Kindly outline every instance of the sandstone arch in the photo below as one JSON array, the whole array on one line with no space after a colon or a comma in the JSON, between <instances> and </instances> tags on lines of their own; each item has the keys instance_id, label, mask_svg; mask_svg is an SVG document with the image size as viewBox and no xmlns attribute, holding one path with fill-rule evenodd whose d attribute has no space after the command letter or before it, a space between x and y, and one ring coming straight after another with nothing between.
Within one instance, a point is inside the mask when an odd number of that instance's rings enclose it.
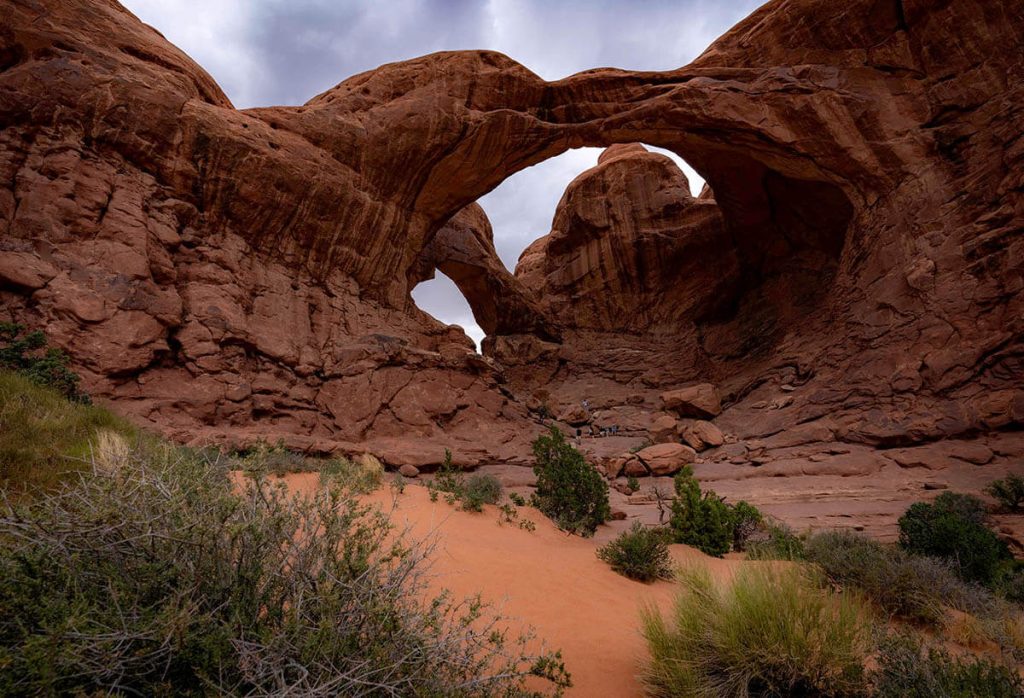
<instances>
[{"instance_id":1,"label":"sandstone arch","mask_svg":"<svg viewBox=\"0 0 1024 698\"><path fill-rule=\"evenodd\" d=\"M477 434L481 424L503 424L498 443L513 443L525 411L502 385L501 367L474 357L445 329L409 311L408 292L419 259L448 220L512 173L575 146L641 142L672 149L709 181L742 269L729 303L703 311L702 347L718 347L704 371L722 381L727 400L741 401L774 370L792 370L810 383L777 418L781 424L832 416L843 439L890 445L1019 424L1022 417L1022 174L1024 10L1013 0L881 1L775 0L738 25L689 66L660 74L598 69L546 83L509 58L490 52L439 53L354 76L302 106L235 111L204 70L111 0L9 1L0 40L0 263L4 317L43 327L74 353L91 389L169 431L244 430L258 423L322 446L415 434L426 442L442 433ZM803 292L819 294L817 309L764 347L742 341L761 334L773 311ZM631 390L650 389L659 380L686 380L671 351L697 352L668 345L659 348L665 369L660 376L616 376ZM425 394L446 396L436 410L403 409ZM495 327L536 332L536 322L510 323L494 308ZM592 367L562 353L553 360L563 372ZM812 272L803 283L772 284L795 269Z\"/></svg>"},{"instance_id":2,"label":"sandstone arch","mask_svg":"<svg viewBox=\"0 0 1024 698\"><path fill-rule=\"evenodd\" d=\"M409 272L410 288L434 276L435 270L439 270L454 282L468 302L478 324L487 335L533 334L546 339L556 339L558 334L537 309L536 299L505 269L494 248L491 224L482 208L474 202L453 216L431 240L424 249Z\"/></svg>"}]
</instances>

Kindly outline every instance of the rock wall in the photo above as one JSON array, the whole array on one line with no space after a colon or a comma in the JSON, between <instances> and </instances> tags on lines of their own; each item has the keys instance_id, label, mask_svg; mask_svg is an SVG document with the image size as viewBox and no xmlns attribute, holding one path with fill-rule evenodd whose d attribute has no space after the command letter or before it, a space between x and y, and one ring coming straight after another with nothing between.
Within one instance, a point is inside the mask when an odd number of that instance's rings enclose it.
<instances>
[{"instance_id":1,"label":"rock wall","mask_svg":"<svg viewBox=\"0 0 1024 698\"><path fill-rule=\"evenodd\" d=\"M595 69L550 84L493 51L440 53L358 74L301 106L236 111L206 72L112 0L9 1L0 33L0 280L4 317L41 327L73 355L92 392L182 439L280 437L313 450L373 448L393 464L437 462L448 445L469 463L520 457L531 427L520 391L524 362L537 358L552 392L572 401L580 379L610 399L656 404L656 391L670 384L707 379L720 384L727 410L720 419L753 436L826 419L832 437L887 447L1019 426L1024 418L1024 277L1024 50L1024 8L1012 0L884 1L774 0L729 32L691 65L662 74ZM550 236L527 257L518 287L496 269L463 280L480 286L478 308L490 293L519 300L496 302L488 350L508 366L474 355L466 338L416 310L408 294L435 236L453 216L512 173L572 147L637 142L672 148L710 183L714 201L679 199L677 212L645 197L677 176L666 172L651 189L629 173L655 156L619 151L569 188ZM702 210L713 223L690 226L704 235L658 236L660 221L680 222ZM770 416L757 410L769 385L795 388ZM694 264L705 276L683 274L688 246L718 255ZM630 199L602 207L591 202L595 185ZM628 209L636 219L607 227L603 218Z\"/></svg>"}]
</instances>

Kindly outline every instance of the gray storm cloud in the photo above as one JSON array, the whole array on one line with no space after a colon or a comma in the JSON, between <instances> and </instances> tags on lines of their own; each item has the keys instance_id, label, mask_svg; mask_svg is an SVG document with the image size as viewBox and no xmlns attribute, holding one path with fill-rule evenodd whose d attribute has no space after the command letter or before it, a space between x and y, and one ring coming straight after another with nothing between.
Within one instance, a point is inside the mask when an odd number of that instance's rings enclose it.
<instances>
[{"instance_id":1,"label":"gray storm cloud","mask_svg":"<svg viewBox=\"0 0 1024 698\"><path fill-rule=\"evenodd\" d=\"M159 30L212 74L237 107L301 104L348 77L384 64L443 50L490 49L507 54L546 79L557 79L589 68L610 67L638 70L665 70L680 67L697 57L710 43L762 3L757 0L491 0L377 0L121 0L128 9ZM498 253L511 270L522 249L548 231L557 201L573 176L597 163L598 149L572 151L516 174L479 201L492 221ZM461 325L477 342L483 337L457 287L439 274L438 279L420 285L412 294L420 307L443 321ZM699 188L700 178L687 167L692 187Z\"/></svg>"}]
</instances>

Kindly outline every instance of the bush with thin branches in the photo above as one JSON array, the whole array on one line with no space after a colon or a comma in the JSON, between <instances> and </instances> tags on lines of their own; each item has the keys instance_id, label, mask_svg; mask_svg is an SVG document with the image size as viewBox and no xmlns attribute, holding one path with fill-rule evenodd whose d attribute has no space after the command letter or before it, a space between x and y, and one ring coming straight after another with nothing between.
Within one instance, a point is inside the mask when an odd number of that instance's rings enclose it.
<instances>
[{"instance_id":1,"label":"bush with thin branches","mask_svg":"<svg viewBox=\"0 0 1024 698\"><path fill-rule=\"evenodd\" d=\"M94 470L75 485L27 503L0 507L0 695L137 695L433 695L476 696L529 694L527 681L536 676L557 691L569 682L558 654L532 652L530 637L514 635L476 599L461 601L429 593L424 575L431 542L419 542L391 526L388 514L360 503L343 488L326 484L310 495L297 495L262 477L232 476L221 459L160 444L135 451L112 442L99 451Z\"/></svg>"}]
</instances>

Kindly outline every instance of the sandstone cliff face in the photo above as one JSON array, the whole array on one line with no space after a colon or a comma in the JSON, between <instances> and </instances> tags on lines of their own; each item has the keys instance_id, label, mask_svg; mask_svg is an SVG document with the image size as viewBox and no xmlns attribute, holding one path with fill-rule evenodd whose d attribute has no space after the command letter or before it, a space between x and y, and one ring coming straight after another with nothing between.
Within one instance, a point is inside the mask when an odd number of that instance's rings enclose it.
<instances>
[{"instance_id":1,"label":"sandstone cliff face","mask_svg":"<svg viewBox=\"0 0 1024 698\"><path fill-rule=\"evenodd\" d=\"M236 111L201 68L111 0L12 1L0 32L0 271L4 317L39 326L73 354L94 394L179 437L287 438L314 450L373 448L391 462L435 463L450 445L470 463L521 456L530 428L520 389L535 390L524 370L532 360L553 394L576 400L581 377L594 376L587 391L654 407L660 389L700 379L719 382L727 410L718 420L742 438L762 438L798 424L817 424L828 438L887 447L1018 426L1024 418L1024 277L1024 59L1024 8L1010 0L957 2L776 0L754 13L689 66L665 74L596 70L548 84L508 58L491 52L442 53L386 66L349 79L302 106ZM715 197L692 201L658 156L620 149L569 188L549 237L524 256L518 281L494 266L485 235L438 233L453 216L512 173L572 147L635 142L667 147L685 157L708 181ZM462 264L465 291L493 330L487 350L506 363L513 393L499 364L472 354L467 339L414 309L407 294L424 270ZM615 201L594 202L602 190Z\"/></svg>"}]
</instances>

